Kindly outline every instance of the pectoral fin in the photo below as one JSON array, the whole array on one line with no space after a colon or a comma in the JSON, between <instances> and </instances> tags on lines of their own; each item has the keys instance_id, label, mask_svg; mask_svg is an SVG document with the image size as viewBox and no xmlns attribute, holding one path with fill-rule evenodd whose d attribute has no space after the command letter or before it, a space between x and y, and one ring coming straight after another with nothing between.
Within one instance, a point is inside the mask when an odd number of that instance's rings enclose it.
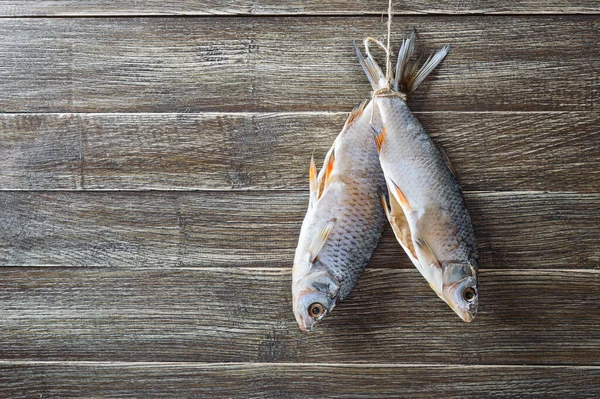
<instances>
[{"instance_id":1,"label":"pectoral fin","mask_svg":"<svg viewBox=\"0 0 600 399\"><path fill-rule=\"evenodd\" d=\"M407 199L401 190L395 182L390 179L388 179L388 189L390 193L402 207L405 211L410 211L411 208L409 203Z\"/></svg>"},{"instance_id":2,"label":"pectoral fin","mask_svg":"<svg viewBox=\"0 0 600 399\"><path fill-rule=\"evenodd\" d=\"M437 258L432 249L428 243L424 238L417 238L416 243L424 257L424 262L428 265L433 265L441 268L442 266L441 262Z\"/></svg>"},{"instance_id":3,"label":"pectoral fin","mask_svg":"<svg viewBox=\"0 0 600 399\"><path fill-rule=\"evenodd\" d=\"M385 127L381 127L381 128L382 129L378 130L373 127L371 127L372 131L377 147L378 152L380 152L384 141L386 136L386 131Z\"/></svg>"},{"instance_id":4,"label":"pectoral fin","mask_svg":"<svg viewBox=\"0 0 600 399\"><path fill-rule=\"evenodd\" d=\"M379 194L380 201L383 208L386 216L389 222L391 223L391 216L390 211L386 197L384 193L380 191Z\"/></svg>"},{"instance_id":5,"label":"pectoral fin","mask_svg":"<svg viewBox=\"0 0 600 399\"><path fill-rule=\"evenodd\" d=\"M314 263L317 259L319 253L322 249L326 242L326 241L330 234L334 224L334 221L330 221L322 228L321 228L313 240L310 246L309 251L310 257L309 259L310 263Z\"/></svg>"},{"instance_id":6,"label":"pectoral fin","mask_svg":"<svg viewBox=\"0 0 600 399\"><path fill-rule=\"evenodd\" d=\"M410 228L403 210L395 198L395 197L390 194L390 201L391 207L389 207L384 195L380 192L380 198L389 222L397 239L409 256L413 262L413 263L418 262L417 259L412 241Z\"/></svg>"}]
</instances>

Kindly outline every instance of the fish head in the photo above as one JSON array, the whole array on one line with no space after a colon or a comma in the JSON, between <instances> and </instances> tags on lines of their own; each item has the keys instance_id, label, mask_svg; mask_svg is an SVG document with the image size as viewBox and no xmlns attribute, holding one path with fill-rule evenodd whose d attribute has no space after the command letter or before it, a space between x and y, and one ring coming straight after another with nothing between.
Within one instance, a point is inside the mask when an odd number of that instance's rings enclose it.
<instances>
[{"instance_id":1,"label":"fish head","mask_svg":"<svg viewBox=\"0 0 600 399\"><path fill-rule=\"evenodd\" d=\"M444 267L442 292L443 298L464 322L470 322L476 317L478 306L478 293L476 271L474 267L469 263L450 263Z\"/></svg>"},{"instance_id":2,"label":"fish head","mask_svg":"<svg viewBox=\"0 0 600 399\"><path fill-rule=\"evenodd\" d=\"M339 298L339 285L336 280L325 271L318 271L314 273L310 273L298 281L294 283L293 292L293 306L295 317L301 330L306 332L310 332L318 322L333 310Z\"/></svg>"}]
</instances>

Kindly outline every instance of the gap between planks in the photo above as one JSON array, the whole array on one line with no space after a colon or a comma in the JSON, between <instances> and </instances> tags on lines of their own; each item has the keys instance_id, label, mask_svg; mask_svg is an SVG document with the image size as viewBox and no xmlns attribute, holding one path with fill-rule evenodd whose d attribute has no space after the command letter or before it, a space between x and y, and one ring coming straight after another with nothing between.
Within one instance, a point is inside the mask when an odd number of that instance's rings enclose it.
<instances>
[{"instance_id":1,"label":"gap between planks","mask_svg":"<svg viewBox=\"0 0 600 399\"><path fill-rule=\"evenodd\" d=\"M291 274L293 268L289 267L240 267L236 266L226 267L219 266L211 267L202 266L202 267L187 266L159 267L110 267L99 265L74 266L50 265L6 265L0 266L0 274L5 270L9 270L16 269L20 270L27 269L66 269L70 271L81 270L92 270L99 271L99 269L117 272L130 271L140 272L149 271L170 271L174 272L179 271L218 272L228 272L232 270L247 272L256 271L274 274ZM577 273L600 274L600 269L570 269L558 268L524 269L526 268L508 270L499 268L479 268L478 273L509 273L513 274L524 273L532 274L557 273ZM412 268L398 268L387 269L395 272L412 273L416 270ZM366 269L375 270L383 270L373 267Z\"/></svg>"},{"instance_id":2,"label":"gap between planks","mask_svg":"<svg viewBox=\"0 0 600 399\"><path fill-rule=\"evenodd\" d=\"M291 188L279 189L236 189L226 189L218 188L214 189L204 188L176 188L166 189L159 188L131 189L29 189L0 189L0 193L51 193L55 192L64 193L140 193L169 193L173 192L182 193L261 193L267 194L272 193L282 194L287 192L292 193L306 193L308 196L308 190L300 188L295 189ZM600 191L591 193L587 192L567 191L513 191L472 191L466 190L462 194L472 195L476 195L480 197L492 197L505 196L507 197L525 195L570 195L582 198L596 199L600 200Z\"/></svg>"},{"instance_id":3,"label":"gap between planks","mask_svg":"<svg viewBox=\"0 0 600 399\"><path fill-rule=\"evenodd\" d=\"M189 368L206 368L269 367L331 367L331 366L349 368L441 368L484 369L502 368L511 369L531 369L535 368L542 369L563 369L586 370L600 370L600 366L586 365L547 365L525 364L516 365L498 364L484 364L478 365L472 364L450 363L328 363L324 362L308 363L275 362L271 363L267 362L228 362L224 363L212 362L151 362L145 361L135 362L113 361L50 361L28 360L0 360L0 365L24 365L28 366L33 365L47 366L62 365L87 366L112 367L166 367Z\"/></svg>"},{"instance_id":4,"label":"gap between planks","mask_svg":"<svg viewBox=\"0 0 600 399\"><path fill-rule=\"evenodd\" d=\"M346 111L277 111L219 112L212 111L202 112L37 112L0 112L0 116L56 116L60 117L83 116L173 116L185 115L193 117L198 116L210 117L227 116L249 117L256 116L323 116L332 115L330 116L346 115L350 114L350 110ZM437 110L433 111L417 111L413 112L414 115L445 114L490 114L503 115L554 114L552 115L579 113L593 113L593 111L579 110L548 110L526 111L496 110L463 111L455 110Z\"/></svg>"},{"instance_id":5,"label":"gap between planks","mask_svg":"<svg viewBox=\"0 0 600 399\"><path fill-rule=\"evenodd\" d=\"M273 18L277 17L306 18L324 17L328 18L377 17L387 18L387 11L375 12L358 12L352 11L347 13L333 12L319 12L309 13L305 12L291 13L238 13L234 12L228 13L219 13L185 12L177 13L173 12L157 13L138 13L134 12L120 13L60 13L53 15L36 15L32 14L6 15L0 15L0 19L64 19L69 18L92 19L113 18L117 19L124 18L163 18L167 17L184 18L226 18L230 17L243 18ZM600 15L600 9L596 10L580 10L572 12L538 11L533 12L503 11L491 11L487 12L479 10L469 11L450 12L404 11L394 12L394 16L415 18L438 17L460 17L464 18L471 17L497 16L512 17L537 17L583 15Z\"/></svg>"}]
</instances>

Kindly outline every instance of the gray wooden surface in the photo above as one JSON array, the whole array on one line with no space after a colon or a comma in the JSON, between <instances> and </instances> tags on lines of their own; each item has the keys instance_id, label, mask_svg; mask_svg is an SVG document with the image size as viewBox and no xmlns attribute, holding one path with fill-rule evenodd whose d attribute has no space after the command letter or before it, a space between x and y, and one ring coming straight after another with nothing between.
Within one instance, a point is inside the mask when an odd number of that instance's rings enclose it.
<instances>
[{"instance_id":1,"label":"gray wooden surface","mask_svg":"<svg viewBox=\"0 0 600 399\"><path fill-rule=\"evenodd\" d=\"M600 392L600 139L598 106L600 61L600 4L596 1L396 1L393 39L396 43L414 25L419 31L419 46L425 54L443 44L452 43L451 55L408 102L426 128L446 150L458 172L481 248L481 314L475 322L465 325L431 291L387 231L353 294L310 336L299 332L292 315L290 286L293 251L308 198L307 167L312 151L320 161L344 122L347 112L370 91L352 53L352 42L368 35L384 37L387 2L246 0L242 1L46 1L2 0L0 8L0 228L0 398L406 398L599 398Z\"/></svg>"}]
</instances>

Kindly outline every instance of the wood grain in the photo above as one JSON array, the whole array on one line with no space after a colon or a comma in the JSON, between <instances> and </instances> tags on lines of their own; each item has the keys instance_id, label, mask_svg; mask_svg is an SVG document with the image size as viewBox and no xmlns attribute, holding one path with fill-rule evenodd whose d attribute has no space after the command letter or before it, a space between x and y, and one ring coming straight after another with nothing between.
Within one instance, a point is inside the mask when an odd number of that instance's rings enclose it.
<instances>
[{"instance_id":1,"label":"wood grain","mask_svg":"<svg viewBox=\"0 0 600 399\"><path fill-rule=\"evenodd\" d=\"M307 189L307 162L313 150L320 163L344 122L348 113L318 113L147 114L0 114L0 190L99 189L125 190L220 189ZM474 191L532 190L598 192L600 176L600 115L596 112L548 112L534 113L426 112L416 114L433 138L445 148L458 173L463 189Z\"/></svg>"},{"instance_id":2,"label":"wood grain","mask_svg":"<svg viewBox=\"0 0 600 399\"><path fill-rule=\"evenodd\" d=\"M141 2L126 2L115 0L91 0L74 2L65 0L46 0L42 2L33 2L22 0L3 0L0 4L0 16L42 16L105 15L257 15L298 14L304 15L343 14L376 14L387 13L388 2L384 0L367 1L349 0L305 0L290 2L284 2L273 0L254 0L228 1L212 0L199 2L190 0L170 0L166 1L148 0ZM556 13L565 14L598 13L600 9L598 2L590 0L567 1L563 0L547 0L543 1L525 0L506 2L499 1L451 0L406 0L394 2L394 15L429 14L457 14Z\"/></svg>"},{"instance_id":3,"label":"wood grain","mask_svg":"<svg viewBox=\"0 0 600 399\"><path fill-rule=\"evenodd\" d=\"M208 267L291 267L300 227L307 205L307 193L298 192L216 192L0 192L0 265L23 265L157 267L197 266ZM482 268L523 269L569 268L578 269L600 268L599 236L600 198L598 194L488 193L467 193L466 198L480 247ZM388 228L371 262L372 267L413 268Z\"/></svg>"},{"instance_id":4,"label":"wood grain","mask_svg":"<svg viewBox=\"0 0 600 399\"><path fill-rule=\"evenodd\" d=\"M464 323L436 296L416 270L366 270L350 297L336 308L311 334L300 332L291 310L291 269L201 269L149 270L48 268L44 269L2 268L0 272L0 352L5 360L167 361L184 362L328 362L506 364L600 365L600 273L596 271L551 271L495 270L480 272L480 315L474 323Z\"/></svg>"},{"instance_id":5,"label":"wood grain","mask_svg":"<svg viewBox=\"0 0 600 399\"><path fill-rule=\"evenodd\" d=\"M347 111L370 93L368 83L353 54L352 42L368 35L383 37L385 26L378 16L368 17L331 17L109 18L4 19L0 21L0 36L12 38L0 43L0 112L116 112L281 111ZM439 69L409 101L414 111L448 110L463 111L530 111L557 110L592 111L597 100L597 79L600 69L600 43L597 39L598 21L594 16L500 17L408 17L395 20L393 40L396 44L415 25L420 35L419 47L425 54L445 44L454 44L451 54Z\"/></svg>"},{"instance_id":6,"label":"wood grain","mask_svg":"<svg viewBox=\"0 0 600 399\"><path fill-rule=\"evenodd\" d=\"M163 398L167 397L188 398L208 397L231 398L363 398L374 399L395 397L444 398L451 399L484 398L571 399L596 398L595 392L600 391L600 372L597 368L497 367L469 367L435 366L414 367L403 365L387 365L383 366L361 365L235 364L231 365L173 364L164 365L142 364L18 364L2 363L0 367L0 395L14 399L39 397L118 398Z\"/></svg>"}]
</instances>

